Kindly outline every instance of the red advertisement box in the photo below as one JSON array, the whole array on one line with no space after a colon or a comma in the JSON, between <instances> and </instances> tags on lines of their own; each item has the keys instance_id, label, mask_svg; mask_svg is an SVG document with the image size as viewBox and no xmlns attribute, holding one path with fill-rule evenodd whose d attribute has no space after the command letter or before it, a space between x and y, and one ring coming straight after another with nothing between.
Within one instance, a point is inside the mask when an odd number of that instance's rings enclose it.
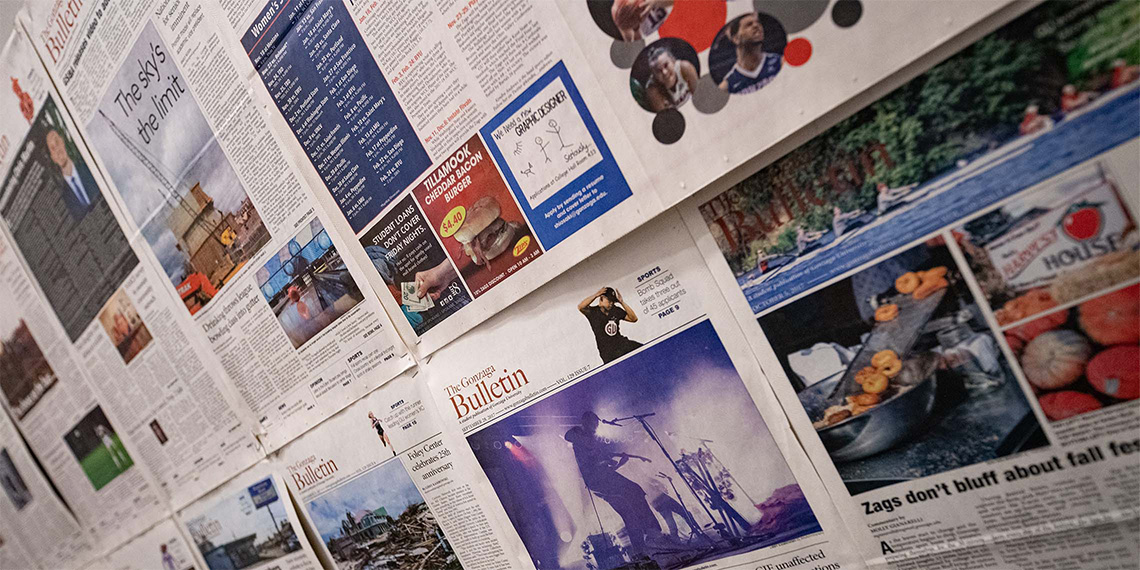
<instances>
[{"instance_id":1,"label":"red advertisement box","mask_svg":"<svg viewBox=\"0 0 1140 570\"><path fill-rule=\"evenodd\" d=\"M458 269L473 297L479 296L542 254L542 250L480 138L477 134L442 161L415 189L414 193L433 229Z\"/></svg>"}]
</instances>

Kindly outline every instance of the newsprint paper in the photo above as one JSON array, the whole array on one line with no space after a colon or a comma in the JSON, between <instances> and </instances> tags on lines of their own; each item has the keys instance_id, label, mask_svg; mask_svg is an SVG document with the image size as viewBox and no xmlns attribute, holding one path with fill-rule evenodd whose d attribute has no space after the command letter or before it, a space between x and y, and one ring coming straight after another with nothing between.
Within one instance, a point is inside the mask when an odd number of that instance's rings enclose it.
<instances>
[{"instance_id":1,"label":"newsprint paper","mask_svg":"<svg viewBox=\"0 0 1140 570\"><path fill-rule=\"evenodd\" d=\"M344 252L345 241L327 227L327 217L293 167L240 78L239 65L221 45L230 32L214 25L201 2L154 2L30 4L24 23L49 70L99 168L109 179L103 190L121 214L116 219L142 261L163 276L152 286L152 294L180 305L168 318L189 324L191 337L210 346L263 445L271 451L414 364L364 277L360 265Z\"/></svg>"},{"instance_id":2,"label":"newsprint paper","mask_svg":"<svg viewBox=\"0 0 1140 570\"><path fill-rule=\"evenodd\" d=\"M681 209L803 445L866 558L876 566L899 568L1136 568L1140 527L1140 238L1136 222L1140 206L1140 75L1135 52L1140 25L1136 3L1048 3L1035 8L836 125L736 186L704 191Z\"/></svg>"},{"instance_id":3,"label":"newsprint paper","mask_svg":"<svg viewBox=\"0 0 1140 570\"><path fill-rule=\"evenodd\" d=\"M606 249L433 356L423 372L449 438L461 443L450 448L454 461L477 461L474 477L485 478L494 492L490 500L512 531L507 546L517 553L523 568L776 568L797 561L821 568L852 568L860 566L828 497L792 433L753 356L678 217L670 212Z\"/></svg>"}]
</instances>

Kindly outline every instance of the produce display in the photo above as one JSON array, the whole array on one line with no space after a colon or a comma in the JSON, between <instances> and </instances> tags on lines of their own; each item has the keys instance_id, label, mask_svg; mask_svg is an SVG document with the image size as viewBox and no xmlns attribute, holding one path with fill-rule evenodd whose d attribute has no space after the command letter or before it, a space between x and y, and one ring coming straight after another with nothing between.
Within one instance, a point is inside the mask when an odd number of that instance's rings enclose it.
<instances>
[{"instance_id":1,"label":"produce display","mask_svg":"<svg viewBox=\"0 0 1140 570\"><path fill-rule=\"evenodd\" d=\"M1136 364L1140 359L1140 285L1133 285L1086 301L1071 309L1063 309L1006 330L1003 337L1017 357L1023 373L1037 395L1043 412L1052 421L1062 420L1119 403L1140 398L1140 384Z\"/></svg>"}]
</instances>

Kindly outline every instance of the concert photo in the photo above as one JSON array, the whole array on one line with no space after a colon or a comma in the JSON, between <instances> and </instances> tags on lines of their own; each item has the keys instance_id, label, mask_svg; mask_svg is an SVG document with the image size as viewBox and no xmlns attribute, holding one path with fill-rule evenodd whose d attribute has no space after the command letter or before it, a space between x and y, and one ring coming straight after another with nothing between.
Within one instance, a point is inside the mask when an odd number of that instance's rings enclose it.
<instances>
[{"instance_id":1,"label":"concert photo","mask_svg":"<svg viewBox=\"0 0 1140 570\"><path fill-rule=\"evenodd\" d=\"M642 348L592 376L524 408L467 437L469 443L536 566L541 569L600 570L643 568L674 569L734 556L821 531L819 524L711 324L706 320L653 345Z\"/></svg>"}]
</instances>

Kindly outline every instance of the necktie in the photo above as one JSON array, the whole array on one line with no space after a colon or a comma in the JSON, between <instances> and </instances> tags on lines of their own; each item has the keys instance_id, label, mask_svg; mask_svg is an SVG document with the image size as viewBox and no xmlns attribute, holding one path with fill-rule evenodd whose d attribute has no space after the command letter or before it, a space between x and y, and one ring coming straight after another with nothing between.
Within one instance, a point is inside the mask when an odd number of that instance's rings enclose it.
<instances>
[{"instance_id":1,"label":"necktie","mask_svg":"<svg viewBox=\"0 0 1140 570\"><path fill-rule=\"evenodd\" d=\"M73 175L67 178L70 186L82 205L86 207L90 205L90 201L85 191L80 184L77 175Z\"/></svg>"}]
</instances>

